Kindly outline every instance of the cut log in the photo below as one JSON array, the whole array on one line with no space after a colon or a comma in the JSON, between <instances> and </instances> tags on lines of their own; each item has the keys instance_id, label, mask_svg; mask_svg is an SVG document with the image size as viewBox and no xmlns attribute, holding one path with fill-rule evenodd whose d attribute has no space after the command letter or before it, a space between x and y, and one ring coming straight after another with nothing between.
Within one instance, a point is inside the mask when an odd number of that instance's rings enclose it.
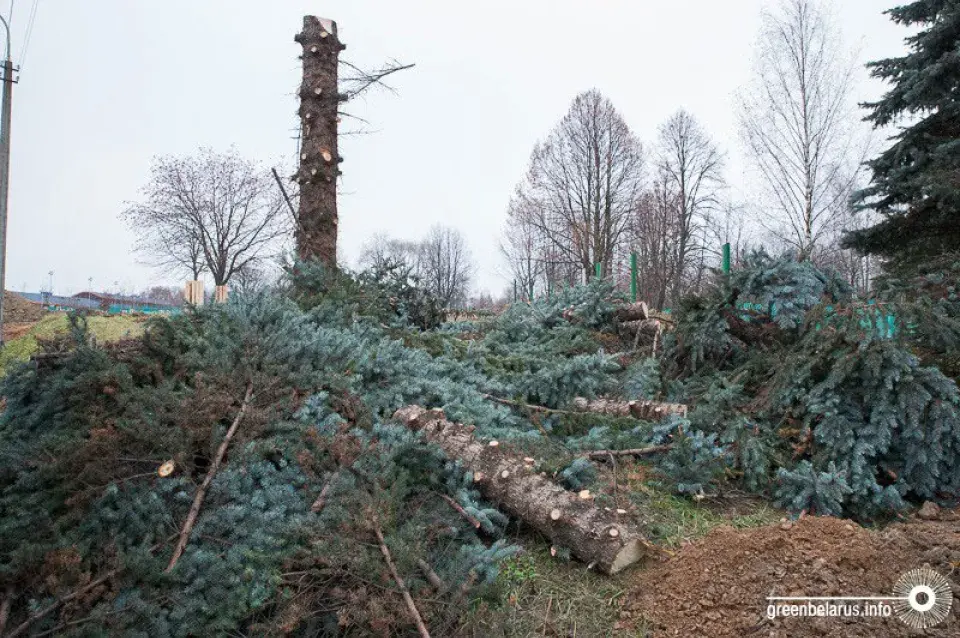
<instances>
[{"instance_id":1,"label":"cut log","mask_svg":"<svg viewBox=\"0 0 960 638\"><path fill-rule=\"evenodd\" d=\"M616 309L615 314L616 318L622 322L645 320L649 318L649 310L647 304L643 301L621 306Z\"/></svg>"},{"instance_id":2,"label":"cut log","mask_svg":"<svg viewBox=\"0 0 960 638\"><path fill-rule=\"evenodd\" d=\"M649 319L625 321L620 324L620 330L628 334L635 334L639 333L651 337L663 331L662 323L657 319L649 318Z\"/></svg>"},{"instance_id":3,"label":"cut log","mask_svg":"<svg viewBox=\"0 0 960 638\"><path fill-rule=\"evenodd\" d=\"M607 415L631 417L643 420L660 420L671 415L687 416L688 406L684 404L639 400L629 401L619 401L604 399L589 401L581 396L573 401L574 408L580 412L587 412Z\"/></svg>"},{"instance_id":4,"label":"cut log","mask_svg":"<svg viewBox=\"0 0 960 638\"><path fill-rule=\"evenodd\" d=\"M509 514L522 520L548 537L555 546L568 548L574 556L605 573L614 574L644 557L657 551L633 526L617 519L617 515L597 507L592 496L587 498L569 492L537 472L519 456L512 455L502 446L491 446L477 440L468 426L448 421L441 409L427 410L419 406L408 406L396 411L394 418L414 430L422 431L427 439L442 448L448 457L461 460L474 474L475 482L484 496L494 502ZM508 473L506 480L501 478L504 472Z\"/></svg>"}]
</instances>

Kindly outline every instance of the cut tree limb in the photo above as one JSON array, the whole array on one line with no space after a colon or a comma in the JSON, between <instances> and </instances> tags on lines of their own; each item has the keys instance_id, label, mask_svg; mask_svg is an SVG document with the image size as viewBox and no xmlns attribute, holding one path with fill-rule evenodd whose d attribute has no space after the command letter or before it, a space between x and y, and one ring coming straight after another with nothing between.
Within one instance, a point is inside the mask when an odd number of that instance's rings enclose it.
<instances>
[{"instance_id":1,"label":"cut tree limb","mask_svg":"<svg viewBox=\"0 0 960 638\"><path fill-rule=\"evenodd\" d=\"M28 630L31 625L38 620L48 615L63 605L97 587L103 584L116 575L120 570L114 569L109 571L105 574L81 588L62 597L45 608L33 614L6 636L6 638L14 638L21 635Z\"/></svg>"},{"instance_id":2,"label":"cut tree limb","mask_svg":"<svg viewBox=\"0 0 960 638\"><path fill-rule=\"evenodd\" d=\"M540 474L520 456L513 456L500 445L494 446L475 440L472 427L448 421L442 410L427 410L419 406L408 406L396 411L394 418L415 430L422 431L427 439L442 448L448 457L462 460L466 467L474 473L475 483L487 499L496 503L508 513L522 520L550 538L554 545L567 548L581 560L607 574L614 574L656 550L633 526L618 519L615 514L596 507L592 496L588 494L584 497L569 492Z\"/></svg>"},{"instance_id":3,"label":"cut tree limb","mask_svg":"<svg viewBox=\"0 0 960 638\"><path fill-rule=\"evenodd\" d=\"M579 397L574 400L574 406L578 412L582 412L631 417L642 420L659 420L671 415L687 416L688 406L684 404L670 403L643 400L623 401L618 401L606 399L599 399L590 401L585 398Z\"/></svg>"},{"instance_id":4,"label":"cut tree limb","mask_svg":"<svg viewBox=\"0 0 960 638\"><path fill-rule=\"evenodd\" d=\"M528 404L517 401L506 399L488 394L484 394L483 397L488 400L504 405L525 409L531 411L543 413L553 414L557 413L562 414L567 414L569 411L553 409L542 406Z\"/></svg>"},{"instance_id":5,"label":"cut tree limb","mask_svg":"<svg viewBox=\"0 0 960 638\"><path fill-rule=\"evenodd\" d=\"M625 456L645 456L668 451L673 447L670 445L661 445L659 446L652 446L644 448L639 448L619 450L601 450L586 452L581 455L592 460L605 460L612 457Z\"/></svg>"},{"instance_id":6,"label":"cut tree limb","mask_svg":"<svg viewBox=\"0 0 960 638\"><path fill-rule=\"evenodd\" d=\"M9 616L13 598L14 595L12 586L8 586L4 594L4 598L0 606L0 636L3 636Z\"/></svg>"},{"instance_id":7,"label":"cut tree limb","mask_svg":"<svg viewBox=\"0 0 960 638\"><path fill-rule=\"evenodd\" d=\"M320 493L314 502L311 507L311 511L318 514L321 513L325 505L328 494L333 484L339 475L339 469L333 473L324 485Z\"/></svg>"},{"instance_id":8,"label":"cut tree limb","mask_svg":"<svg viewBox=\"0 0 960 638\"><path fill-rule=\"evenodd\" d=\"M445 592L447 588L446 585L427 562L422 559L417 559L417 563L427 579L437 592L441 593Z\"/></svg>"},{"instance_id":9,"label":"cut tree limb","mask_svg":"<svg viewBox=\"0 0 960 638\"><path fill-rule=\"evenodd\" d=\"M475 528L478 529L481 527L481 523L476 518L472 516L454 499L444 494L439 495L456 511Z\"/></svg>"},{"instance_id":10,"label":"cut tree limb","mask_svg":"<svg viewBox=\"0 0 960 638\"><path fill-rule=\"evenodd\" d=\"M223 439L200 487L197 492L186 521L181 531L169 564L164 572L169 573L174 569L188 542L208 489L222 462L232 439L249 406L253 393L252 383L248 383L246 392L239 411Z\"/></svg>"},{"instance_id":11,"label":"cut tree limb","mask_svg":"<svg viewBox=\"0 0 960 638\"><path fill-rule=\"evenodd\" d=\"M63 605L83 595L101 585L120 573L121 569L117 568L109 571L100 577L78 589L61 597L51 604L39 611L33 614L17 627L9 634L4 638L14 638L25 633L33 623L55 611ZM162 542L158 543L151 547L149 551L152 553L177 536L172 536Z\"/></svg>"},{"instance_id":12,"label":"cut tree limb","mask_svg":"<svg viewBox=\"0 0 960 638\"><path fill-rule=\"evenodd\" d=\"M378 521L375 515L373 515L373 530L379 543L380 548L392 577L400 590L409 612L415 623L422 638L430 638L430 635L424 623L404 581L398 572L393 561L388 547L387 546Z\"/></svg>"},{"instance_id":13,"label":"cut tree limb","mask_svg":"<svg viewBox=\"0 0 960 638\"><path fill-rule=\"evenodd\" d=\"M681 404L641 400L627 401L617 401L602 399L591 401L581 397L574 398L574 410L566 410L549 408L542 406L528 404L503 398L488 394L483 394L485 399L501 404L546 414L566 414L595 413L631 417L643 420L659 420L674 413L686 417L689 406Z\"/></svg>"}]
</instances>

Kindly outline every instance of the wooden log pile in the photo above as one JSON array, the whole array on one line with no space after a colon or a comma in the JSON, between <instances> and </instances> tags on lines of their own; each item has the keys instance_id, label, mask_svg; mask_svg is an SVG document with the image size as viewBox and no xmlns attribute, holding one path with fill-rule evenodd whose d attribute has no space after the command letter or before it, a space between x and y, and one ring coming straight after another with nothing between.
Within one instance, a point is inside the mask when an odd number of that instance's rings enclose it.
<instances>
[{"instance_id":1,"label":"wooden log pile","mask_svg":"<svg viewBox=\"0 0 960 638\"><path fill-rule=\"evenodd\" d=\"M427 440L436 444L452 459L460 459L473 474L475 483L482 494L509 514L522 520L551 539L555 547L563 547L593 568L607 574L614 574L657 550L643 538L635 526L621 519L619 512L597 507L591 494L585 490L578 494L567 491L537 471L529 459L511 454L496 441L482 442L473 437L474 427L448 421L441 409L428 410L414 405L401 408L393 417L411 429L423 432Z\"/></svg>"}]
</instances>

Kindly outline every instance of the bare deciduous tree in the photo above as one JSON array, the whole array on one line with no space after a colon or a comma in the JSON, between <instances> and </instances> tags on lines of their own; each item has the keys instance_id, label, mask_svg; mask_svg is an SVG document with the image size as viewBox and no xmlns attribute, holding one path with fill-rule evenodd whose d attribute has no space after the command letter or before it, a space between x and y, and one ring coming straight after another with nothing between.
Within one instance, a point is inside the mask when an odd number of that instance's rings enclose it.
<instances>
[{"instance_id":1,"label":"bare deciduous tree","mask_svg":"<svg viewBox=\"0 0 960 638\"><path fill-rule=\"evenodd\" d=\"M473 267L469 250L462 234L455 229L438 225L433 227L420 245L419 258L419 276L424 286L448 307L464 303L468 297Z\"/></svg>"},{"instance_id":2,"label":"bare deciduous tree","mask_svg":"<svg viewBox=\"0 0 960 638\"><path fill-rule=\"evenodd\" d=\"M658 308L664 308L668 302L677 267L677 227L679 205L677 193L670 187L669 178L664 172L658 171L650 189L641 199L632 218L630 227L631 247L638 257L638 286L641 296Z\"/></svg>"},{"instance_id":3,"label":"bare deciduous tree","mask_svg":"<svg viewBox=\"0 0 960 638\"><path fill-rule=\"evenodd\" d=\"M612 274L615 257L642 190L644 162L643 147L610 101L595 89L576 96L569 111L544 142L536 144L527 177L520 186L517 198L523 202L516 220L531 227L553 251L556 264L576 264L584 279L593 275L595 263L601 263L603 276Z\"/></svg>"},{"instance_id":4,"label":"bare deciduous tree","mask_svg":"<svg viewBox=\"0 0 960 638\"><path fill-rule=\"evenodd\" d=\"M778 10L764 12L754 83L740 95L740 117L741 137L763 184L765 197L761 220L770 232L797 252L799 259L810 259L820 244L831 240L838 220L843 214L856 177L859 160L854 133L850 99L853 62L844 56L837 32L816 0L782 0Z\"/></svg>"},{"instance_id":5,"label":"bare deciduous tree","mask_svg":"<svg viewBox=\"0 0 960 638\"><path fill-rule=\"evenodd\" d=\"M270 172L232 152L222 153L202 149L198 155L190 157L160 157L155 159L149 183L143 190L143 201L131 205L122 213L138 236L138 249L156 264L176 265L189 269L196 279L201 266L212 274L216 285L226 285L237 272L251 266L289 232L289 220L284 209L286 205L276 187Z\"/></svg>"},{"instance_id":6,"label":"bare deciduous tree","mask_svg":"<svg viewBox=\"0 0 960 638\"><path fill-rule=\"evenodd\" d=\"M673 248L675 252L672 287L675 300L684 294L690 275L695 284L700 282L704 268L705 235L711 213L718 207L720 190L724 187L723 172L723 156L695 118L681 109L660 127L658 145L658 169L663 187L670 193L676 215L675 230L676 239Z\"/></svg>"},{"instance_id":7,"label":"bare deciduous tree","mask_svg":"<svg viewBox=\"0 0 960 638\"><path fill-rule=\"evenodd\" d=\"M377 270L381 270L391 265L400 265L413 276L418 275L420 267L420 256L421 248L420 244L414 241L409 241L392 238L383 233L376 233L363 244L359 260L360 267Z\"/></svg>"}]
</instances>

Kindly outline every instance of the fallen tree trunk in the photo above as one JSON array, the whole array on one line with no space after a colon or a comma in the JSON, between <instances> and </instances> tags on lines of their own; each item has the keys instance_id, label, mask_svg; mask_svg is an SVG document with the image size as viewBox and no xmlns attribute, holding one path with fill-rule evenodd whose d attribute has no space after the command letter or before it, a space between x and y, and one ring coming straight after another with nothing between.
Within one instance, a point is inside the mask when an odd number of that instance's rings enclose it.
<instances>
[{"instance_id":1,"label":"fallen tree trunk","mask_svg":"<svg viewBox=\"0 0 960 638\"><path fill-rule=\"evenodd\" d=\"M622 332L629 334L642 334L651 337L658 334L664 330L660 320L652 318L648 319L625 321L619 324L619 327Z\"/></svg>"},{"instance_id":2,"label":"fallen tree trunk","mask_svg":"<svg viewBox=\"0 0 960 638\"><path fill-rule=\"evenodd\" d=\"M641 320L645 320L649 318L649 310L647 304L642 301L621 306L616 309L615 314L616 318L622 322L627 322Z\"/></svg>"},{"instance_id":3,"label":"fallen tree trunk","mask_svg":"<svg viewBox=\"0 0 960 638\"><path fill-rule=\"evenodd\" d=\"M636 418L642 420L660 420L671 415L687 416L688 406L684 404L656 402L643 400L623 401L617 401L605 399L599 399L592 401L579 397L572 402L578 412L586 412L617 416L624 416Z\"/></svg>"},{"instance_id":4,"label":"fallen tree trunk","mask_svg":"<svg viewBox=\"0 0 960 638\"><path fill-rule=\"evenodd\" d=\"M393 417L413 429L422 431L427 439L441 447L448 457L461 460L474 475L474 481L483 494L510 514L522 520L550 538L555 546L567 548L579 559L607 574L617 573L655 550L632 525L620 520L617 513L596 507L588 491L579 495L569 492L535 471L523 458L510 455L496 442L483 443L473 438L474 427L448 421L441 409L427 410L419 406L407 406L397 411Z\"/></svg>"}]
</instances>

